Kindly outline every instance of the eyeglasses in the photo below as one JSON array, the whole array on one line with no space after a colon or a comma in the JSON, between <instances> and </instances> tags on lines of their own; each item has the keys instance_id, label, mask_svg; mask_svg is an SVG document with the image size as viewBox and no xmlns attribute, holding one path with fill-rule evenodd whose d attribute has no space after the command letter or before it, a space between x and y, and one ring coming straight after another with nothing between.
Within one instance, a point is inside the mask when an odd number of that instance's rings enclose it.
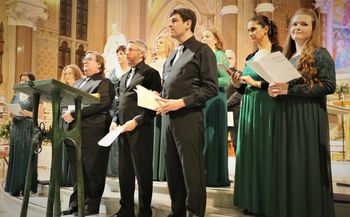
<instances>
[{"instance_id":1,"label":"eyeglasses","mask_svg":"<svg viewBox=\"0 0 350 217\"><path fill-rule=\"evenodd\" d=\"M89 62L93 61L91 60L96 60L96 58L89 57L87 58L82 59L82 63Z\"/></svg>"},{"instance_id":2,"label":"eyeglasses","mask_svg":"<svg viewBox=\"0 0 350 217\"><path fill-rule=\"evenodd\" d=\"M133 52L140 51L140 50L136 48L131 48L131 47L127 49L127 52Z\"/></svg>"}]
</instances>

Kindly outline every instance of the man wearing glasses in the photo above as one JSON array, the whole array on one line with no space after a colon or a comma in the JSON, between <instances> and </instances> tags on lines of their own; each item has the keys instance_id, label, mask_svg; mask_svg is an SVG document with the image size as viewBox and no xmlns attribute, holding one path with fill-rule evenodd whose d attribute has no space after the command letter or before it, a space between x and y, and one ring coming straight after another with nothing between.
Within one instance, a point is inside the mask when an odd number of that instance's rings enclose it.
<instances>
[{"instance_id":1,"label":"man wearing glasses","mask_svg":"<svg viewBox=\"0 0 350 217\"><path fill-rule=\"evenodd\" d=\"M154 111L137 106L137 95L135 91L136 85L141 85L148 89L159 93L161 90L161 79L159 73L144 62L146 58L147 50L146 44L140 40L128 41L127 50L127 59L131 69L121 77L119 92L120 90L118 111L110 127L110 131L116 129L118 124L125 127L124 133L118 137L119 151L119 181L121 198L120 203L121 207L117 213L112 216L117 217L134 217L134 201L135 177L136 175L139 191L139 217L152 217L151 205L152 191L152 162L153 130L153 120L156 112Z\"/></svg>"},{"instance_id":2,"label":"man wearing glasses","mask_svg":"<svg viewBox=\"0 0 350 217\"><path fill-rule=\"evenodd\" d=\"M100 99L100 103L83 106L81 113L81 141L85 196L85 216L91 215L99 213L99 207L104 189L107 170L108 160L110 147L106 147L98 146L98 141L108 133L108 128L111 122L111 118L109 112L111 105L115 95L115 91L113 85L110 80L104 77L104 60L101 54L95 51L87 51L84 59L82 60L84 72L86 77L75 82L74 87L91 94L98 94ZM73 214L77 215L78 208L77 199L77 189L76 180L77 176L76 167L75 145L70 140L66 140L65 144L74 182L74 191L70 197L69 208L61 213L63 215L69 215ZM68 109L61 117L71 126L74 122L76 116L74 109Z\"/></svg>"}]
</instances>

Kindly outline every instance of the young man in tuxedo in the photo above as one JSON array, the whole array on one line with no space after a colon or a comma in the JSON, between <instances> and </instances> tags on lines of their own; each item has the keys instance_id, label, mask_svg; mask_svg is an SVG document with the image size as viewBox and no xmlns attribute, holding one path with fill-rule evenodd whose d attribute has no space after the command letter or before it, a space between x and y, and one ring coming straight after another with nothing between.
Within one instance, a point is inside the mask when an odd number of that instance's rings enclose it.
<instances>
[{"instance_id":1,"label":"young man in tuxedo","mask_svg":"<svg viewBox=\"0 0 350 217\"><path fill-rule=\"evenodd\" d=\"M137 95L135 91L136 85L141 85L146 88L159 93L161 90L161 79L159 73L144 62L146 58L147 50L146 44L140 40L128 41L127 50L127 59L131 69L121 78L119 92L120 90L118 111L113 120L110 127L111 131L116 129L117 125L123 125L126 131L118 137L119 151L119 181L121 198L120 201L121 208L117 213L112 216L117 217L134 217L134 201L135 177L136 175L139 191L139 210L138 217L152 217L151 205L152 191L152 163L153 141L153 120L155 115L155 111L137 106Z\"/></svg>"},{"instance_id":2,"label":"young man in tuxedo","mask_svg":"<svg viewBox=\"0 0 350 217\"><path fill-rule=\"evenodd\" d=\"M162 100L163 104L156 112L163 114L165 131L166 157L166 175L170 194L172 202L170 217L185 216L204 216L206 204L206 184L204 170L203 148L204 140L204 120L202 110L206 101L212 97L218 94L217 70L215 54L208 46L196 40L193 35L196 23L196 14L190 9L181 8L179 9L174 9L170 16L170 21L169 25L171 36L179 42L179 46L176 52L169 56L164 67L164 81L162 95Z\"/></svg>"}]
</instances>

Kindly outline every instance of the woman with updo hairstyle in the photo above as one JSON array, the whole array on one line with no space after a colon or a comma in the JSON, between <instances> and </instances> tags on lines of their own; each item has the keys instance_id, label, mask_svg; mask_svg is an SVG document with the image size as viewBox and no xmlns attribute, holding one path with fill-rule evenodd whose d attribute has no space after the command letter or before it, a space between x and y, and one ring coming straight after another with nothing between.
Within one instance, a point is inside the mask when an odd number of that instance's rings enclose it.
<instances>
[{"instance_id":1,"label":"woman with updo hairstyle","mask_svg":"<svg viewBox=\"0 0 350 217\"><path fill-rule=\"evenodd\" d=\"M12 104L19 104L22 109L19 116L11 113L9 114L12 118L12 122L10 136L10 140L9 161L6 179L5 187L5 191L14 196L20 196L23 192L25 184L26 175L28 162L31 156L30 149L32 143L33 125L33 97L18 91L13 97L11 101ZM33 171L31 183L31 192L36 193L37 191L37 179L38 175L37 170L37 155L34 155L33 168L35 168ZM29 81L35 81L35 76L31 71L20 74L20 83L23 84Z\"/></svg>"},{"instance_id":2,"label":"woman with updo hairstyle","mask_svg":"<svg viewBox=\"0 0 350 217\"><path fill-rule=\"evenodd\" d=\"M301 77L285 83L270 84L269 94L277 100L277 106L275 116L273 147L273 200L274 208L273 217L335 217L333 198L329 135L329 126L327 110L327 95L334 93L336 87L335 70L335 64L327 49L321 47L320 34L320 21L315 11L308 9L299 9L290 20L289 33L283 53L300 73Z\"/></svg>"},{"instance_id":3,"label":"woman with updo hairstyle","mask_svg":"<svg viewBox=\"0 0 350 217\"><path fill-rule=\"evenodd\" d=\"M274 98L270 97L267 91L269 84L265 81L252 69L246 64L242 73L236 72L231 77L232 84L242 95L241 109L239 119L238 134L236 152L236 162L234 192L234 205L242 209L243 213L255 215L271 216L272 208L272 148L274 124L274 115L276 106L276 102ZM277 29L274 23L265 16L259 15L250 19L247 26L249 36L252 41L256 43L258 49L247 56L246 61L257 61L272 52L282 51L282 48L278 45L277 34Z\"/></svg>"},{"instance_id":4,"label":"woman with updo hairstyle","mask_svg":"<svg viewBox=\"0 0 350 217\"><path fill-rule=\"evenodd\" d=\"M218 95L208 100L203 111L205 119L204 149L205 163L206 185L212 187L224 187L230 185L228 173L228 144L227 140L228 136L227 119L227 108L225 88L230 85L230 77L227 72L220 67L217 67L217 74L219 87L219 91ZM229 62L225 53L223 43L223 39L218 31L214 29L207 29L202 32L202 42L209 46L215 54L217 64L225 65L229 69Z\"/></svg>"}]
</instances>

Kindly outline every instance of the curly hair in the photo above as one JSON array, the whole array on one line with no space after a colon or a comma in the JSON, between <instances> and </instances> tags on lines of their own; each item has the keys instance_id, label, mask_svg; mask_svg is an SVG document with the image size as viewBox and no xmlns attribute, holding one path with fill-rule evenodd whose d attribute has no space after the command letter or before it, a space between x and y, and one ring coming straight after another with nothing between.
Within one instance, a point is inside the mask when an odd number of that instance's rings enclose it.
<instances>
[{"instance_id":1,"label":"curly hair","mask_svg":"<svg viewBox=\"0 0 350 217\"><path fill-rule=\"evenodd\" d=\"M311 17L312 23L312 33L310 39L306 43L301 53L301 55L297 62L296 68L300 72L305 83L311 88L316 84L323 84L316 78L317 72L315 56L315 52L318 47L320 47L320 24L319 19L317 14L314 10L308 9L299 9L293 16L291 20L289 26L290 30L293 23L294 18L298 15L306 15ZM290 33L287 38L283 53L289 59L295 54L296 48L295 41L291 37Z\"/></svg>"},{"instance_id":2,"label":"curly hair","mask_svg":"<svg viewBox=\"0 0 350 217\"><path fill-rule=\"evenodd\" d=\"M81 78L83 74L79 67L77 65L73 64L68 64L70 65L65 66L62 71L61 74L61 76L60 81L66 84L68 84L65 78L64 72L68 69L71 69L73 71L74 75L74 79L77 80Z\"/></svg>"}]
</instances>

